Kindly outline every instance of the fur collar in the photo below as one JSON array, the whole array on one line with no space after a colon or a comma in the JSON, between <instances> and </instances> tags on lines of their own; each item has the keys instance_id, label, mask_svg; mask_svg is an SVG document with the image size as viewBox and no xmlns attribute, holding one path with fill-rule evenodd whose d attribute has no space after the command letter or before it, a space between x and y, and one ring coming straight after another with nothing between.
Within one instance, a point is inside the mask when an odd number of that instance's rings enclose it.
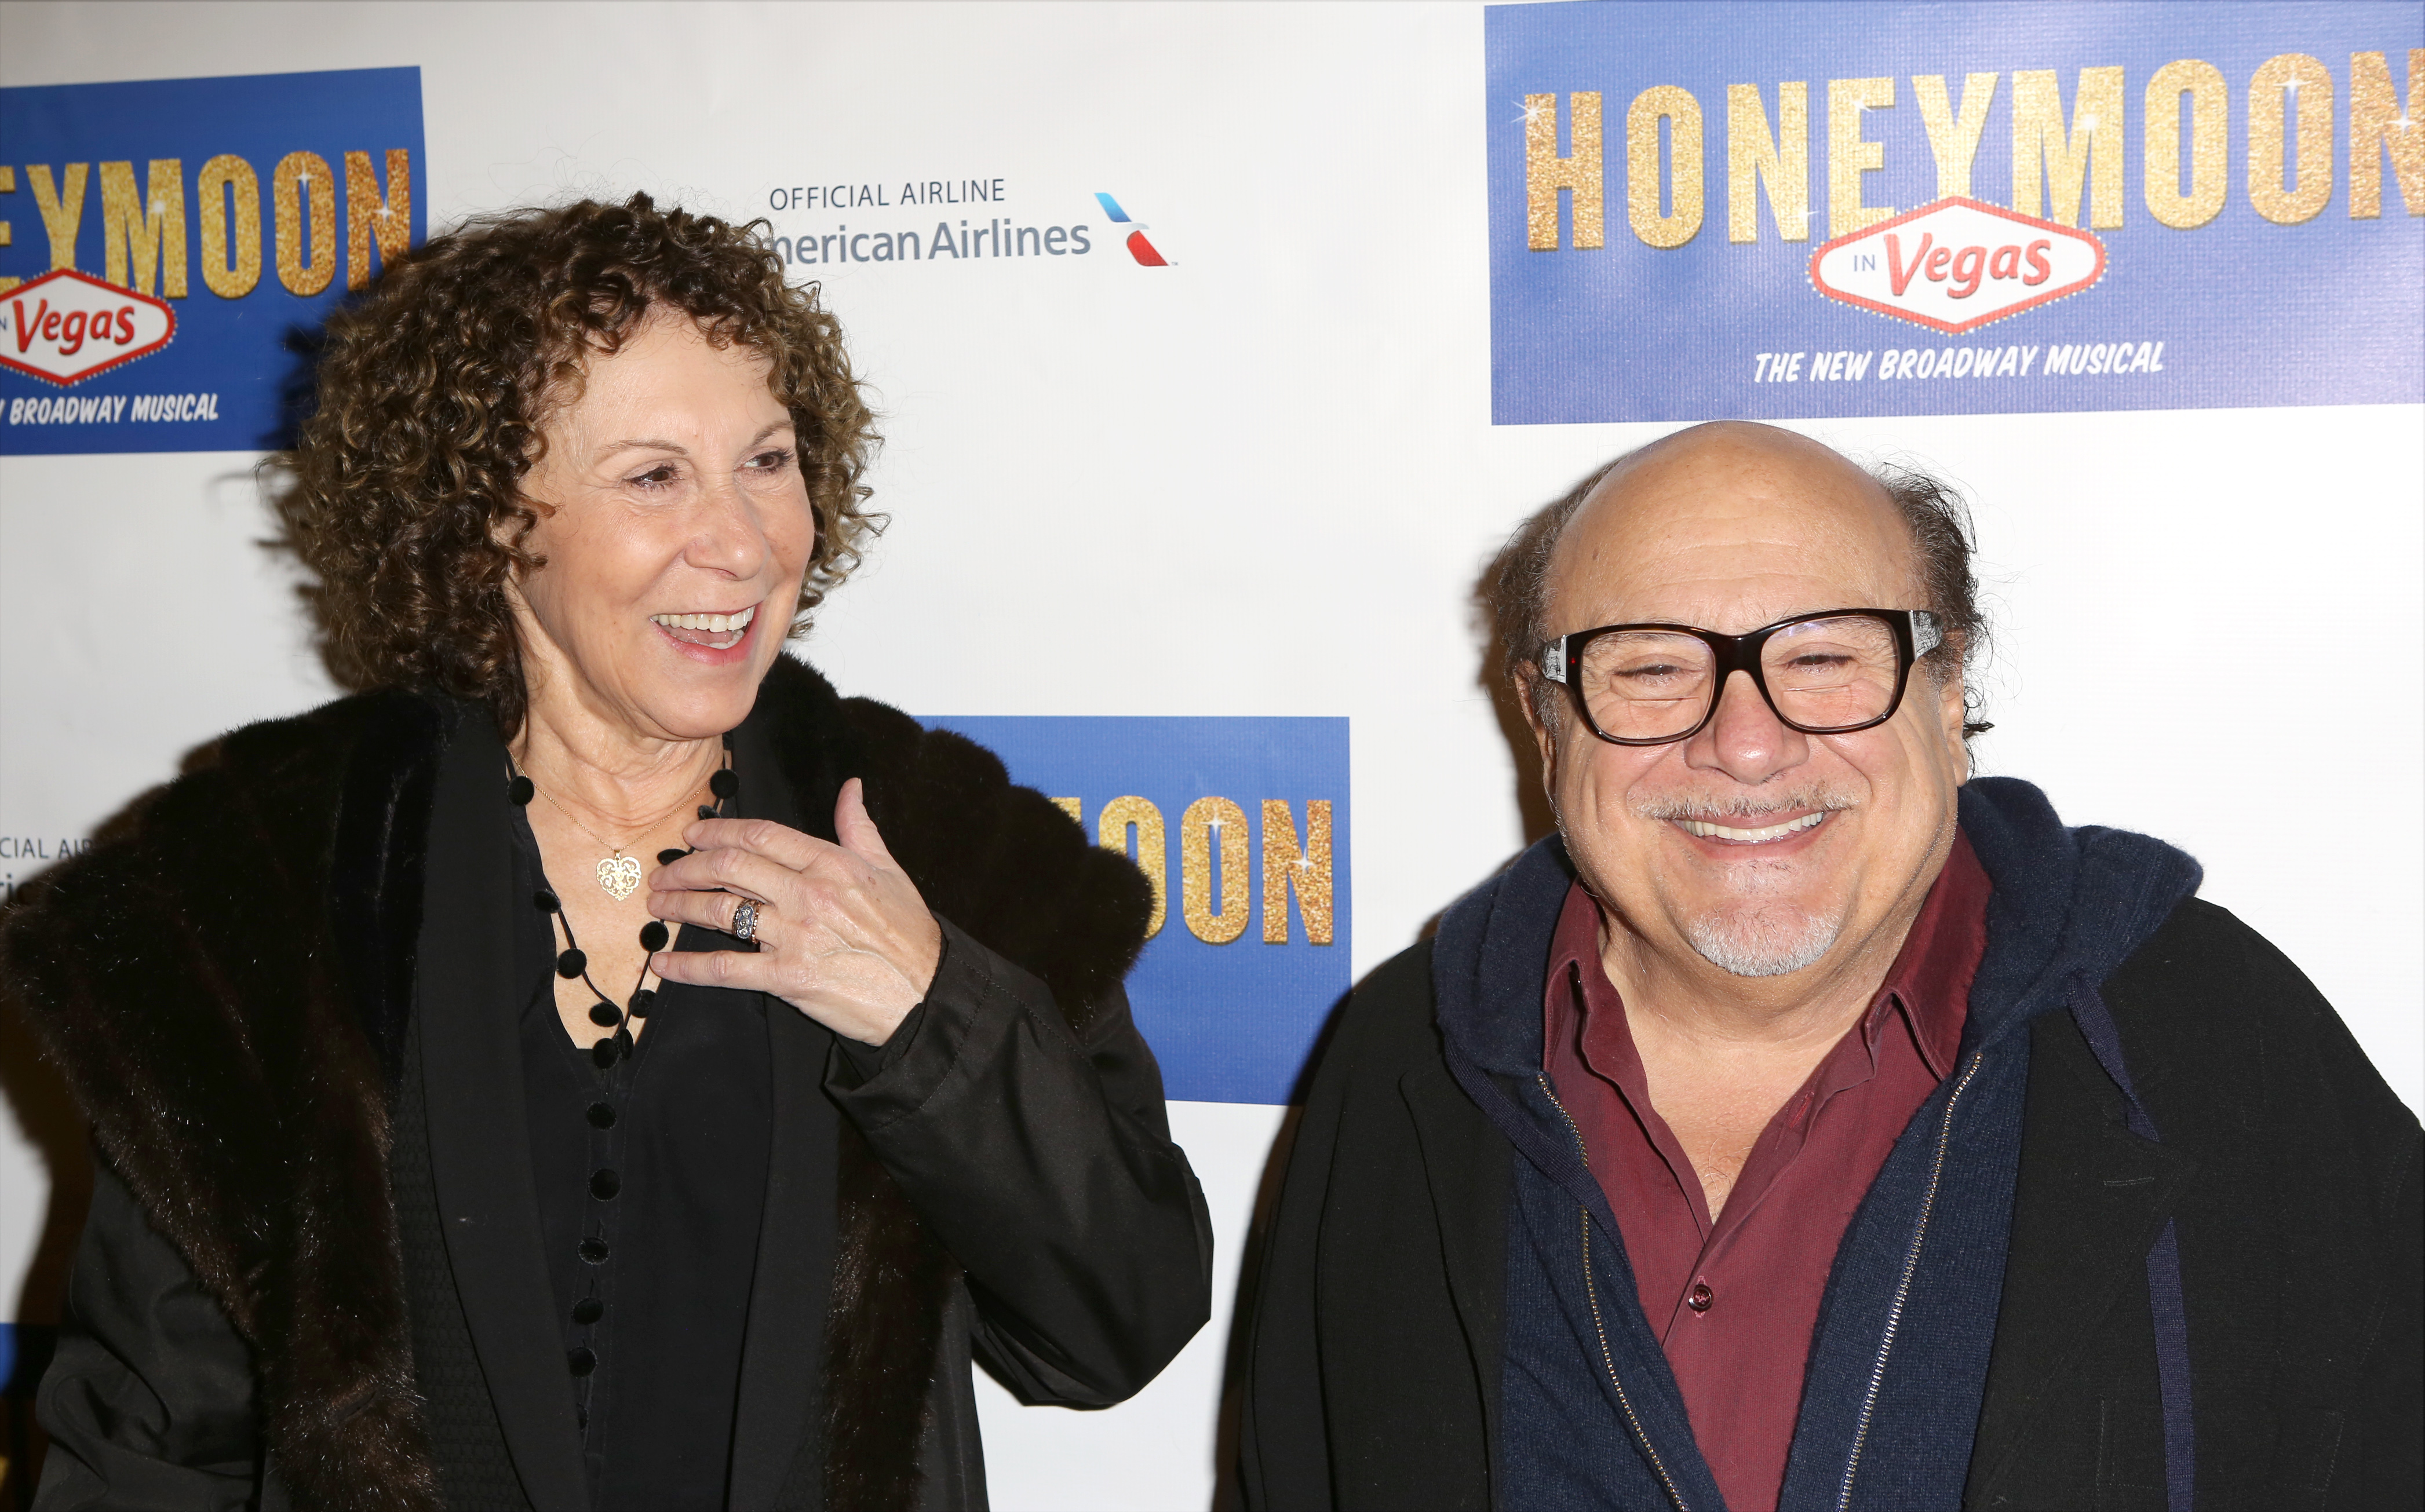
<instances>
[{"instance_id":1,"label":"fur collar","mask_svg":"<svg viewBox=\"0 0 2425 1512\"><path fill-rule=\"evenodd\" d=\"M388 1190L389 1107L410 1010L427 813L449 710L418 695L388 692L347 698L299 717L246 727L197 754L181 778L139 801L106 839L27 886L0 925L0 975L84 1108L102 1151L256 1353L264 1440L298 1506L405 1512L439 1504L414 1390L395 1218ZM1074 1022L1125 973L1142 944L1150 899L1143 877L972 743L868 700L842 701L821 676L784 657L760 690L775 749L804 816L829 816L841 782L858 774L889 846L933 908L1046 981ZM858 1509L912 1507L953 1263L845 1121L825 1397L825 1505Z\"/></svg>"}]
</instances>

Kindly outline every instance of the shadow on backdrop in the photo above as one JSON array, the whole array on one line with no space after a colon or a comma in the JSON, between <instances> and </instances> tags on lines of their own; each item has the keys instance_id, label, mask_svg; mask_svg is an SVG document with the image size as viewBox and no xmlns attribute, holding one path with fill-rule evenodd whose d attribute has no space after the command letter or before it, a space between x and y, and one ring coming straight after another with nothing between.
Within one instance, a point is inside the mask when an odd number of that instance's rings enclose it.
<instances>
[{"instance_id":1,"label":"shadow on backdrop","mask_svg":"<svg viewBox=\"0 0 2425 1512\"><path fill-rule=\"evenodd\" d=\"M21 1010L0 983L0 1095L23 1139L38 1153L49 1186L40 1230L16 1288L5 1348L0 1350L0 1509L30 1508L47 1443L33 1417L34 1393L52 1355L75 1251L91 1200L92 1173L88 1129L68 1089L45 1058ZM258 442L265 452L287 448L313 404L316 365L326 342L323 326L296 326L280 343L291 361L280 382L278 422ZM139 793L90 833L95 843L127 834L160 788ZM10 900L0 908L0 922L24 900L39 896L52 867L17 883ZM216 760L217 737L185 754L177 769L183 774ZM280 533L255 542L273 556L291 559ZM240 477L263 485L265 507L274 479L248 469ZM335 672L324 635L314 635L323 661ZM308 585L298 585L299 607L311 614Z\"/></svg>"},{"instance_id":2,"label":"shadow on backdrop","mask_svg":"<svg viewBox=\"0 0 2425 1512\"><path fill-rule=\"evenodd\" d=\"M1555 817L1543 786L1540 756L1509 672L1516 661L1533 654L1538 628L1520 622L1524 584L1543 570L1561 527L1615 463L1596 468L1563 494L1526 517L1475 580L1468 602L1480 653L1475 680L1487 695L1510 756L1524 849L1556 832ZM1293 1087L1290 1105L1262 1170L1241 1261L1226 1357L1216 1431L1213 1512L1240 1512L1244 1505L1238 1472L1244 1391L1251 1355L1251 1329L1266 1243L1311 1083L1362 980L1332 1008ZM1435 935L1452 898L1420 926L1414 943L1427 942ZM1521 849L1491 869L1504 871L1522 853Z\"/></svg>"},{"instance_id":3,"label":"shadow on backdrop","mask_svg":"<svg viewBox=\"0 0 2425 1512\"><path fill-rule=\"evenodd\" d=\"M45 1056L15 996L0 981L0 1095L23 1139L40 1154L49 1188L40 1227L15 1293L5 1360L0 1360L0 1508L30 1508L48 1442L33 1417L35 1392L52 1356L71 1271L92 1194L92 1157L88 1127L66 1085ZM162 788L150 788L134 798L91 832L91 841L101 843L128 834ZM40 899L58 862L17 883L8 903L0 906L0 927L16 909ZM216 759L217 739L187 753L178 770L186 772Z\"/></svg>"}]
</instances>

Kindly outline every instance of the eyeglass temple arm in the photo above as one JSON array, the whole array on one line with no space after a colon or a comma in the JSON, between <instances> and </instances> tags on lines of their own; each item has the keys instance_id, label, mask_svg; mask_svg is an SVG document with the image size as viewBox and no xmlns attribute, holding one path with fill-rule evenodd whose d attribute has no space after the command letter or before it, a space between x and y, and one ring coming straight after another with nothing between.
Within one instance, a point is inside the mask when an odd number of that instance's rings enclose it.
<instances>
[{"instance_id":1,"label":"eyeglass temple arm","mask_svg":"<svg viewBox=\"0 0 2425 1512\"><path fill-rule=\"evenodd\" d=\"M1546 680L1562 684L1566 682L1566 651L1567 641L1566 637L1560 637L1550 642L1542 648L1539 658L1539 671Z\"/></svg>"},{"instance_id":2,"label":"eyeglass temple arm","mask_svg":"<svg viewBox=\"0 0 2425 1512\"><path fill-rule=\"evenodd\" d=\"M1939 618L1930 611L1909 611L1913 637L1915 658L1927 655L1944 643L1944 636Z\"/></svg>"}]
</instances>

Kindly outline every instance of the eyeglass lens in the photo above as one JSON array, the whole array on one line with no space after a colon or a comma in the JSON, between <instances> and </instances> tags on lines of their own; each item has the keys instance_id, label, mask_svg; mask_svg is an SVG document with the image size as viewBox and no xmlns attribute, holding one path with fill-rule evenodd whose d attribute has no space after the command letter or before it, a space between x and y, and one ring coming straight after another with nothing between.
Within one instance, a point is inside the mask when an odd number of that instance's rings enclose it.
<instances>
[{"instance_id":1,"label":"eyeglass lens","mask_svg":"<svg viewBox=\"0 0 2425 1512\"><path fill-rule=\"evenodd\" d=\"M1815 732L1848 728L1879 720L1893 706L1900 670L1897 639L1887 624L1863 615L1813 619L1779 629L1761 647L1760 667L1776 713L1792 724ZM1681 737L1702 722L1715 696L1715 654L1709 645L1690 635L1656 630L1622 630L1603 634L1586 643L1580 659L1580 691L1594 725L1605 735L1622 740L1653 740Z\"/></svg>"}]
</instances>

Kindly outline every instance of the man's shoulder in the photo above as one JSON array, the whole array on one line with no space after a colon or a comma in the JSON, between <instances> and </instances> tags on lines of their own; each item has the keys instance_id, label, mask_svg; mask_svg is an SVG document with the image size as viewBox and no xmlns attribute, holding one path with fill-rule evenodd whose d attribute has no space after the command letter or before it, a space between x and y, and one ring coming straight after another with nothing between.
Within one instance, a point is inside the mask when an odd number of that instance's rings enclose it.
<instances>
[{"instance_id":1,"label":"man's shoulder","mask_svg":"<svg viewBox=\"0 0 2425 1512\"><path fill-rule=\"evenodd\" d=\"M2337 1018L2307 976L2272 942L2227 909L2193 896L2177 904L2162 925L2112 973L2102 991L2119 1019L2148 1033L2191 1039L2256 1030L2267 1024Z\"/></svg>"},{"instance_id":2,"label":"man's shoulder","mask_svg":"<svg viewBox=\"0 0 2425 1512\"><path fill-rule=\"evenodd\" d=\"M2166 921L2107 980L2102 988L2130 1063L2169 1138L2166 1110L2186 1134L2199 1128L2268 1131L2261 1138L2281 1139L2284 1128L2298 1125L2321 1138L2331 1124L2342 1138L2385 1154L2416 1138L2417 1118L2394 1093L2336 1010L2299 966L2263 934L2222 906L2193 896L2177 905Z\"/></svg>"},{"instance_id":3,"label":"man's shoulder","mask_svg":"<svg viewBox=\"0 0 2425 1512\"><path fill-rule=\"evenodd\" d=\"M1351 1011L1369 1026L1370 1032L1419 1043L1428 1049L1437 1050L1436 1004L1433 972L1434 942L1426 936L1380 964L1358 984L1351 999Z\"/></svg>"},{"instance_id":4,"label":"man's shoulder","mask_svg":"<svg viewBox=\"0 0 2425 1512\"><path fill-rule=\"evenodd\" d=\"M1403 1071L1441 1062L1440 1040L1437 1025L1432 974L1433 942L1425 937L1377 966L1354 988L1328 1040L1317 1075L1339 1074L1352 1068L1359 1074L1384 1074L1392 1082Z\"/></svg>"},{"instance_id":5,"label":"man's shoulder","mask_svg":"<svg viewBox=\"0 0 2425 1512\"><path fill-rule=\"evenodd\" d=\"M2252 986L2313 990L2298 968L2264 936L2227 909L2202 897L2190 897L2179 903L2162 924L2114 973L2114 980L2190 982L2205 976L2236 980L2253 966L2260 975Z\"/></svg>"}]
</instances>

